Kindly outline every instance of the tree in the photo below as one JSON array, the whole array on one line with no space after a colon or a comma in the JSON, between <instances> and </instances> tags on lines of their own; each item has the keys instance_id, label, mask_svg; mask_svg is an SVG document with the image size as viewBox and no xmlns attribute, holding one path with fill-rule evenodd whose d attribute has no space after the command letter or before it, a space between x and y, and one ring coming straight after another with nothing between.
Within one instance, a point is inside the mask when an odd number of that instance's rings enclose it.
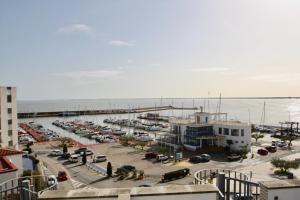
<instances>
[{"instance_id":1,"label":"tree","mask_svg":"<svg viewBox=\"0 0 300 200\"><path fill-rule=\"evenodd\" d=\"M296 140L297 138L297 136L291 134L287 134L289 135L283 136L280 138L284 141L289 141L289 144L287 145L292 146L292 141Z\"/></svg>"},{"instance_id":2,"label":"tree","mask_svg":"<svg viewBox=\"0 0 300 200\"><path fill-rule=\"evenodd\" d=\"M85 165L87 161L87 158L85 150L82 156L82 164Z\"/></svg>"},{"instance_id":3,"label":"tree","mask_svg":"<svg viewBox=\"0 0 300 200\"><path fill-rule=\"evenodd\" d=\"M140 142L139 140L138 145L141 146L142 150L144 150L144 148L147 144L147 142L141 141Z\"/></svg>"},{"instance_id":4,"label":"tree","mask_svg":"<svg viewBox=\"0 0 300 200\"><path fill-rule=\"evenodd\" d=\"M271 164L276 168L279 168L280 171L278 172L281 174L287 174L289 171L289 169L298 169L299 167L299 163L297 161L293 160L285 160L278 158L274 158L271 160ZM275 172L276 174L276 171Z\"/></svg>"},{"instance_id":5,"label":"tree","mask_svg":"<svg viewBox=\"0 0 300 200\"><path fill-rule=\"evenodd\" d=\"M68 149L67 144L63 144L63 152L64 154L68 153Z\"/></svg>"},{"instance_id":6,"label":"tree","mask_svg":"<svg viewBox=\"0 0 300 200\"><path fill-rule=\"evenodd\" d=\"M68 145L66 144L70 143L70 138L66 137L61 137L62 138L59 138L60 143L61 141L61 145L60 146L64 147L64 145Z\"/></svg>"},{"instance_id":7,"label":"tree","mask_svg":"<svg viewBox=\"0 0 300 200\"><path fill-rule=\"evenodd\" d=\"M241 150L241 154L244 160L245 159L247 158L247 155L249 151L248 149L248 145L243 145L245 146L242 146Z\"/></svg>"},{"instance_id":8,"label":"tree","mask_svg":"<svg viewBox=\"0 0 300 200\"><path fill-rule=\"evenodd\" d=\"M107 167L107 177L111 177L112 175L112 166L110 162L108 162Z\"/></svg>"},{"instance_id":9,"label":"tree","mask_svg":"<svg viewBox=\"0 0 300 200\"><path fill-rule=\"evenodd\" d=\"M263 134L257 133L253 133L251 137L255 139L256 143L259 141L257 140L264 137L264 135Z\"/></svg>"}]
</instances>

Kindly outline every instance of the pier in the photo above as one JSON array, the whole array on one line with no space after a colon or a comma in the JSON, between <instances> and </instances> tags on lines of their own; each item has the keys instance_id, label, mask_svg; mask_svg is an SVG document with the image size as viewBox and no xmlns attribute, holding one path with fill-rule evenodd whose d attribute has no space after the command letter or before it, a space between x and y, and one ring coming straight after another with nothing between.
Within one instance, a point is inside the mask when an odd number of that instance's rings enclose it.
<instances>
[{"instance_id":1,"label":"pier","mask_svg":"<svg viewBox=\"0 0 300 200\"><path fill-rule=\"evenodd\" d=\"M178 109L181 110L198 110L198 108L196 107L176 107L169 105L171 106L146 107L139 108L123 109L112 109L92 110L85 110L67 111L63 111L43 112L34 112L18 113L18 119L25 118L48 117L66 117L71 116L90 115L94 115L115 114L120 114L137 113L150 112L166 110Z\"/></svg>"}]
</instances>

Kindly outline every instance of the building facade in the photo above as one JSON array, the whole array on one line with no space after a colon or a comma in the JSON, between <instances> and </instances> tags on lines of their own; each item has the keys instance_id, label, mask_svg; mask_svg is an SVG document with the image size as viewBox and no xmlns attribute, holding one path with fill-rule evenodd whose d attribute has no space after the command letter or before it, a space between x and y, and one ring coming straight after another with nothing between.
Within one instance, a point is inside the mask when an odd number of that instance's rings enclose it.
<instances>
[{"instance_id":1,"label":"building facade","mask_svg":"<svg viewBox=\"0 0 300 200\"><path fill-rule=\"evenodd\" d=\"M16 88L14 87L0 87L0 147L8 147L16 149L18 149L18 145L17 116L17 111L16 92Z\"/></svg>"},{"instance_id":2,"label":"building facade","mask_svg":"<svg viewBox=\"0 0 300 200\"><path fill-rule=\"evenodd\" d=\"M214 114L203 112L198 112L194 114L194 118L187 119L183 119L175 118L170 120L171 128L171 133L177 136L177 144L183 145L186 149L194 151L205 148L214 147L228 147L234 151L239 151L246 147L249 151L251 147L251 125L247 123L242 123L238 121L227 121L227 113L214 113ZM220 119L220 115L224 115L226 119Z\"/></svg>"}]
</instances>

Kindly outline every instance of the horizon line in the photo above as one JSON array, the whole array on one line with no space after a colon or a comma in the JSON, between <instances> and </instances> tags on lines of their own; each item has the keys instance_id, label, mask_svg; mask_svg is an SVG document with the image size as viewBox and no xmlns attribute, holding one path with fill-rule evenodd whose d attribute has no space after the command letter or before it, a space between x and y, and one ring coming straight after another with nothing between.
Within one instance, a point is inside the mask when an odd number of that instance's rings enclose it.
<instances>
[{"instance_id":1,"label":"horizon line","mask_svg":"<svg viewBox=\"0 0 300 200\"><path fill-rule=\"evenodd\" d=\"M74 98L66 99L62 98L54 99L20 99L16 101L59 101L78 100L109 100L136 99L219 99L220 97L141 97L123 98L119 97L117 98L91 98L87 99L83 98ZM269 97L265 96L261 97L255 96L257 97L221 97L222 100L223 99L300 99L300 96L271 96Z\"/></svg>"}]
</instances>

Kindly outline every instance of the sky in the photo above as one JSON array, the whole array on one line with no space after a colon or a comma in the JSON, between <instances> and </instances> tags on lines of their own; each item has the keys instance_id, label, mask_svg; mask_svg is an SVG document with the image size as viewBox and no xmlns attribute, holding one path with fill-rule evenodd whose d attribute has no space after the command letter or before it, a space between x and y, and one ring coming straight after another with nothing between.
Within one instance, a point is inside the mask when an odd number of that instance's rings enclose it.
<instances>
[{"instance_id":1,"label":"sky","mask_svg":"<svg viewBox=\"0 0 300 200\"><path fill-rule=\"evenodd\" d=\"M300 0L253 0L249 1L231 0L113 0L109 1L105 0L34 0L0 0L0 85L9 85L16 86L18 90L18 99L25 100L56 99L121 98L166 98L195 97L216 96L220 93L226 97L281 96L300 96Z\"/></svg>"}]
</instances>

